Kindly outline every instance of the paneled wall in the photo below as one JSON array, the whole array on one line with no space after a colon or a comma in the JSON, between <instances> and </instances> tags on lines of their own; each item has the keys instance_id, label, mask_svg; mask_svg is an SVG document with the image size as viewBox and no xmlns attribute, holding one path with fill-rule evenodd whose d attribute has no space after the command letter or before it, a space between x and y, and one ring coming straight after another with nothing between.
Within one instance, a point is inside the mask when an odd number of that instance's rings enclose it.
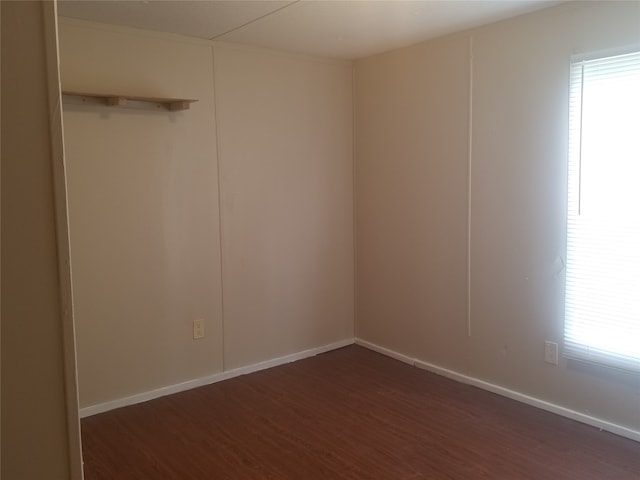
<instances>
[{"instance_id":1,"label":"paneled wall","mask_svg":"<svg viewBox=\"0 0 640 480\"><path fill-rule=\"evenodd\" d=\"M353 196L351 63L272 53L229 45L216 47L215 56L222 208L224 296L225 368L234 368L290 353L293 345L302 350L353 337Z\"/></svg>"},{"instance_id":2,"label":"paneled wall","mask_svg":"<svg viewBox=\"0 0 640 480\"><path fill-rule=\"evenodd\" d=\"M544 340L562 343L568 114L568 69L571 55L640 43L640 5L636 2L588 2L564 5L356 62L357 268L357 337L386 349L636 430L640 430L640 383L637 376L589 367L561 360L558 366L543 363Z\"/></svg>"},{"instance_id":3,"label":"paneled wall","mask_svg":"<svg viewBox=\"0 0 640 480\"><path fill-rule=\"evenodd\" d=\"M637 2L582 2L568 4L349 63L62 19L61 28L62 83L68 89L199 99L190 110L172 115L65 106L65 115L81 405L89 406L342 341L356 337L401 354L637 431L640 427L640 385L636 377L560 360L558 367L543 362L544 340L562 343L569 56L640 43ZM196 317L206 320L206 338L193 341L190 324ZM355 155L355 248L353 151ZM354 293L354 255L357 267Z\"/></svg>"},{"instance_id":4,"label":"paneled wall","mask_svg":"<svg viewBox=\"0 0 640 480\"><path fill-rule=\"evenodd\" d=\"M351 64L207 42L181 37L60 19L61 83L66 90L198 99L189 110L177 113L151 112L66 105L64 109L81 407L91 406L353 338L353 245ZM192 339L192 320L205 319L205 338Z\"/></svg>"}]
</instances>

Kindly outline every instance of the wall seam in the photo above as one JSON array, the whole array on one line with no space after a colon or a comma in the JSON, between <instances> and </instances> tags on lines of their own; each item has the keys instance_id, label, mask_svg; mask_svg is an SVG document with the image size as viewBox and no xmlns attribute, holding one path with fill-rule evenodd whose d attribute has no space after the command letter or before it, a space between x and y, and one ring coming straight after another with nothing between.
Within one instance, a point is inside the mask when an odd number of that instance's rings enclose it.
<instances>
[{"instance_id":1,"label":"wall seam","mask_svg":"<svg viewBox=\"0 0 640 480\"><path fill-rule=\"evenodd\" d=\"M351 61L352 76L351 80L352 100L352 179L353 225L353 313L353 333L356 338L358 331L358 263L357 258L358 254L357 241L357 220L358 216L357 201L357 139L356 130L357 126L356 93L356 75L355 62Z\"/></svg>"},{"instance_id":2,"label":"wall seam","mask_svg":"<svg viewBox=\"0 0 640 480\"><path fill-rule=\"evenodd\" d=\"M221 332L222 340L221 344L222 356L222 372L226 371L226 356L225 317L224 286L224 243L222 198L221 161L218 115L218 101L216 81L216 77L215 46L211 44L212 79L213 97L213 111L215 139L216 163L218 206L219 247L220 269L220 302L221 324Z\"/></svg>"},{"instance_id":3,"label":"wall seam","mask_svg":"<svg viewBox=\"0 0 640 480\"><path fill-rule=\"evenodd\" d=\"M473 149L473 35L469 35L469 74L468 97L468 140L467 165L468 169L467 188L467 278L467 336L471 337L472 332L471 313L471 236L472 222L471 218L472 212L472 171Z\"/></svg>"}]
</instances>

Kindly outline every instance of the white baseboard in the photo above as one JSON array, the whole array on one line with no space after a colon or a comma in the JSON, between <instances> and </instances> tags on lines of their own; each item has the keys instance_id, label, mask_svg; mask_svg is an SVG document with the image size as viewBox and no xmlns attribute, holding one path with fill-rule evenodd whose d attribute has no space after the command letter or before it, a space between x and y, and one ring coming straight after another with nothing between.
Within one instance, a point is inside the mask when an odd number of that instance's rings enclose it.
<instances>
[{"instance_id":1,"label":"white baseboard","mask_svg":"<svg viewBox=\"0 0 640 480\"><path fill-rule=\"evenodd\" d=\"M310 357L353 344L354 339L347 339L341 341L277 358L200 378L160 388L119 399L82 408L79 412L81 418L87 417L119 408L143 402L164 396L211 384L235 377L259 371Z\"/></svg>"},{"instance_id":2,"label":"white baseboard","mask_svg":"<svg viewBox=\"0 0 640 480\"><path fill-rule=\"evenodd\" d=\"M355 344L417 367L462 383L468 384L529 405L566 417L627 438L640 442L640 431L638 431L597 418L512 390L429 363L399 353L356 337Z\"/></svg>"},{"instance_id":3,"label":"white baseboard","mask_svg":"<svg viewBox=\"0 0 640 480\"><path fill-rule=\"evenodd\" d=\"M356 338L354 343L368 349L408 364L413 366L415 363L415 359L397 352L380 346L358 338Z\"/></svg>"}]
</instances>

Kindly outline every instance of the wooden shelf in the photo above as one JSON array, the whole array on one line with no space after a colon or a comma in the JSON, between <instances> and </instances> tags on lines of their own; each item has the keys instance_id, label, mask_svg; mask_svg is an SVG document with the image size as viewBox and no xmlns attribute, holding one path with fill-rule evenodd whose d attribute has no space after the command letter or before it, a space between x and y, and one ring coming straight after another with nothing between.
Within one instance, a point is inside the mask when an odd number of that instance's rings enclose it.
<instances>
[{"instance_id":1,"label":"wooden shelf","mask_svg":"<svg viewBox=\"0 0 640 480\"><path fill-rule=\"evenodd\" d=\"M66 91L62 91L62 98L64 103L79 105L96 105L117 107L124 108L161 110L176 111L186 110L190 108L190 104L197 101L193 99L167 98L145 97L114 94L102 94L78 92Z\"/></svg>"}]
</instances>

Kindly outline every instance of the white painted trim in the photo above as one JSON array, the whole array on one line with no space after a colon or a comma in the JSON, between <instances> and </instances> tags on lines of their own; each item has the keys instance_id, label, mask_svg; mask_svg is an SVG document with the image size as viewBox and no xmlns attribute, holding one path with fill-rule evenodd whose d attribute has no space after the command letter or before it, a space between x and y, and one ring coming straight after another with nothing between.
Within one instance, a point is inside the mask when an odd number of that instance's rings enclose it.
<instances>
[{"instance_id":1,"label":"white painted trim","mask_svg":"<svg viewBox=\"0 0 640 480\"><path fill-rule=\"evenodd\" d=\"M57 6L57 2L42 2L43 29L48 96L48 108L51 161L51 171L53 187L53 205L55 218L58 277L58 290L60 321L62 328L63 365L66 406L67 435L70 478L74 480L84 479L82 459L81 427L78 413L79 405L75 331L70 250L68 206L61 97L59 41Z\"/></svg>"},{"instance_id":2,"label":"white painted trim","mask_svg":"<svg viewBox=\"0 0 640 480\"><path fill-rule=\"evenodd\" d=\"M215 383L232 378L270 368L296 361L350 345L354 343L354 339L346 339L334 343L269 360L196 379L137 394L131 396L81 408L80 413L81 418L87 417L115 409L147 401L164 396Z\"/></svg>"},{"instance_id":3,"label":"white painted trim","mask_svg":"<svg viewBox=\"0 0 640 480\"><path fill-rule=\"evenodd\" d=\"M549 402L497 385L473 377L407 356L361 339L355 338L356 344L411 365L465 384L471 385L479 388L564 417L604 430L635 441L640 442L640 432L627 427L616 424Z\"/></svg>"},{"instance_id":4,"label":"white painted trim","mask_svg":"<svg viewBox=\"0 0 640 480\"><path fill-rule=\"evenodd\" d=\"M395 359L407 364L414 365L415 362L413 358L399 353L397 352L380 346L361 339L360 338L356 338L354 343L363 347L384 355Z\"/></svg>"}]
</instances>

